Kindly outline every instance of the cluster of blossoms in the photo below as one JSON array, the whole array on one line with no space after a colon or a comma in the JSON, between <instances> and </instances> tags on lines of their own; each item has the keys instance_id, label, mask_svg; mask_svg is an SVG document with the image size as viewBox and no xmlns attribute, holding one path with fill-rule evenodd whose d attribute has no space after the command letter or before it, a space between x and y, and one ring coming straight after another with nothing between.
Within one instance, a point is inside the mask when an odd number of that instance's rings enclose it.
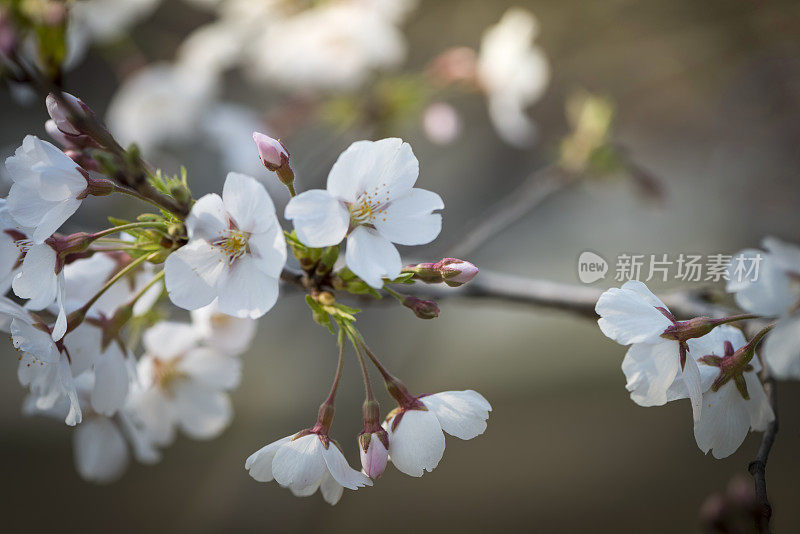
<instances>
[{"instance_id":1,"label":"cluster of blossoms","mask_svg":"<svg viewBox=\"0 0 800 534\"><path fill-rule=\"evenodd\" d=\"M697 446L705 453L711 451L715 458L726 458L739 448L749 431L764 431L776 417L759 375L765 365L769 375L779 379L800 378L800 352L797 348L799 289L797 283L800 272L800 249L772 238L763 241L766 252L747 248L736 255L764 258L759 276L753 279L741 280L729 273L728 291L735 294L735 300L748 314L718 318L698 317L683 321L677 320L664 303L639 281L628 281L622 287L607 290L597 302L598 324L605 335L621 344L629 346L622 365L631 399L641 406L659 406L668 402L688 398L691 402ZM726 323L771 320L776 318L776 322L766 325L747 341L742 331ZM766 336L759 358L755 349Z\"/></svg>"},{"instance_id":2,"label":"cluster of blossoms","mask_svg":"<svg viewBox=\"0 0 800 534\"><path fill-rule=\"evenodd\" d=\"M30 135L5 165L14 184L0 206L0 276L4 294L13 290L13 297L0 296L0 327L9 332L19 355L19 382L30 390L24 411L57 416L73 427L77 471L89 481L106 482L120 477L132 455L143 464L159 461L160 449L172 443L178 429L193 439L209 439L220 434L232 419L232 408L227 392L240 384L242 353L247 350L255 332L255 320L268 312L278 299L281 278L290 278L305 291L314 319L336 335L339 358L333 384L313 426L265 446L246 460L246 468L257 481L276 481L300 497L320 490L327 503L336 504L345 489L358 489L380 477L389 460L402 472L416 477L437 467L445 449L444 432L468 440L484 432L491 405L474 390L415 395L383 366L354 325L357 310L339 302L337 292L393 297L421 318L431 319L440 313L434 302L403 294L388 286L421 283L461 286L479 273L472 264L455 258L404 266L396 246L431 243L441 231L441 196L415 186L420 168L410 146L399 139L356 142L343 152L329 173L327 188L295 194L288 152L280 142L255 131L253 154L288 187L293 197L284 211L295 231L284 232L269 193L255 178L231 172L225 180L222 192L193 200L184 177L164 177L140 160L135 149L123 150L84 103L68 94L49 95L47 131L64 149ZM363 430L357 441L363 472L350 467L331 431L346 342L351 344L360 363L365 387ZM135 222L112 219L113 227L93 233L56 233L88 197L123 193L159 206L159 212L142 214ZM367 370L367 361L375 365L397 405L382 422ZM173 304L191 312L191 322L169 321L156 303L166 294ZM287 243L302 270L287 269Z\"/></svg>"}]
</instances>

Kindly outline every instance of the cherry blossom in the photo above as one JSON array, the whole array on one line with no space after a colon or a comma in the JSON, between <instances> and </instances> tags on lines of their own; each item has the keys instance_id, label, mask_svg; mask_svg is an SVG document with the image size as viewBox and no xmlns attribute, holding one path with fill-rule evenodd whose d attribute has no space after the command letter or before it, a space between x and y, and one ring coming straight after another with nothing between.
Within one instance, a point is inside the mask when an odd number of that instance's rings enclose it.
<instances>
[{"instance_id":1,"label":"cherry blossom","mask_svg":"<svg viewBox=\"0 0 800 534\"><path fill-rule=\"evenodd\" d=\"M388 448L388 434L384 431L381 433L376 432L368 433L364 433L359 436L359 446L360 458L363 470L365 474L374 480L380 477L384 471L387 465L389 457Z\"/></svg>"},{"instance_id":2,"label":"cherry blossom","mask_svg":"<svg viewBox=\"0 0 800 534\"><path fill-rule=\"evenodd\" d=\"M766 363L773 374L779 378L800 379L800 349L796 340L800 337L800 248L768 236L763 241L764 251L753 249L746 249L733 256L728 272L727 290L734 293L737 304L749 312L763 315L780 317L774 329L766 339L762 352ZM744 271L738 271L740 265L744 266ZM753 273L747 272L752 267Z\"/></svg>"},{"instance_id":3,"label":"cherry blossom","mask_svg":"<svg viewBox=\"0 0 800 534\"><path fill-rule=\"evenodd\" d=\"M75 162L55 146L29 134L13 155L6 160L6 167L10 176L14 183L7 197L7 207L12 217L21 225L33 229L31 237L35 244L41 244L57 230L78 209L87 190L88 181Z\"/></svg>"},{"instance_id":4,"label":"cherry blossom","mask_svg":"<svg viewBox=\"0 0 800 534\"><path fill-rule=\"evenodd\" d=\"M389 414L383 426L388 433L390 459L397 469L410 476L419 477L426 471L431 471L437 466L443 455L445 447L444 432L464 440L471 439L483 433L487 427L486 421L492 408L488 401L480 394L471 390L463 391L448 391L411 399L406 403Z\"/></svg>"},{"instance_id":5,"label":"cherry blossom","mask_svg":"<svg viewBox=\"0 0 800 534\"><path fill-rule=\"evenodd\" d=\"M260 482L269 482L274 480L282 486L289 488L295 496L310 496L319 489L325 501L334 506L340 499L344 488L355 490L361 487L372 485L372 481L365 475L351 468L347 462L337 443L325 435L304 431L278 440L260 449L247 458L245 466L251 477Z\"/></svg>"},{"instance_id":6,"label":"cherry blossom","mask_svg":"<svg viewBox=\"0 0 800 534\"><path fill-rule=\"evenodd\" d=\"M221 312L238 317L258 318L272 308L278 297L279 276L286 261L286 246L282 230L277 220L273 203L263 186L251 177L235 173L228 173L222 196L210 194L198 199L185 222L190 242L168 256L165 265L166 285L171 301L181 308L192 310L208 305L216 298Z\"/></svg>"},{"instance_id":7,"label":"cherry blossom","mask_svg":"<svg viewBox=\"0 0 800 534\"><path fill-rule=\"evenodd\" d=\"M687 356L689 349L685 341L680 341L673 336L667 337L678 324L664 303L641 282L632 280L627 282L620 288L608 289L599 299L595 308L600 318L597 323L606 336L623 345L631 345L623 360L622 369L627 379L627 388L631 393L631 400L642 406L657 406L667 403L667 392L677 375L681 377L688 389L695 420L699 419L702 394L699 369L695 359Z\"/></svg>"},{"instance_id":8,"label":"cherry blossom","mask_svg":"<svg viewBox=\"0 0 800 534\"><path fill-rule=\"evenodd\" d=\"M762 432L775 417L758 376L761 366L757 357L753 357L740 374L721 380L722 374L727 367L726 362L735 358L735 352L745 347L746 341L741 331L726 325L718 327L704 337L692 340L692 356L699 360L704 377L703 407L700 418L694 425L694 433L698 447L705 453L711 452L715 458L725 458L737 450L750 430ZM718 366L710 365L716 361Z\"/></svg>"},{"instance_id":9,"label":"cherry blossom","mask_svg":"<svg viewBox=\"0 0 800 534\"><path fill-rule=\"evenodd\" d=\"M42 244L36 244L27 249L20 269L12 281L12 287L15 294L20 298L29 299L26 304L27 308L36 311L44 309L56 302L58 313L52 333L53 340L60 340L65 334L67 327L67 320L65 308L65 278L63 268L57 252L49 241Z\"/></svg>"},{"instance_id":10,"label":"cherry blossom","mask_svg":"<svg viewBox=\"0 0 800 534\"><path fill-rule=\"evenodd\" d=\"M372 287L379 288L383 286L383 277L393 279L400 275L402 265L399 253L394 245L419 245L428 243L437 237L441 229L441 215L433 212L444 207L441 197L435 193L414 187L418 176L419 164L409 145L398 138L388 138L376 142L362 141L354 143L340 156L329 173L326 190L313 189L302 193L292 199L286 207L285 217L293 221L298 238L309 247L323 247L337 245L347 236L346 263L350 269Z\"/></svg>"},{"instance_id":11,"label":"cherry blossom","mask_svg":"<svg viewBox=\"0 0 800 534\"><path fill-rule=\"evenodd\" d=\"M201 340L209 346L215 348L228 355L238 355L246 351L250 346L257 329L257 321L247 318L239 318L220 312L216 301L208 305L191 312L192 323Z\"/></svg>"},{"instance_id":12,"label":"cherry blossom","mask_svg":"<svg viewBox=\"0 0 800 534\"><path fill-rule=\"evenodd\" d=\"M528 146L534 139L536 128L524 111L541 97L549 81L549 66L542 50L532 43L538 33L538 22L532 13L520 8L513 8L508 10L497 24L487 29L482 38L477 65L479 83L487 95L490 118L501 137L510 144L522 147Z\"/></svg>"},{"instance_id":13,"label":"cherry blossom","mask_svg":"<svg viewBox=\"0 0 800 534\"><path fill-rule=\"evenodd\" d=\"M149 440L160 446L168 445L174 440L175 429L179 428L193 439L209 439L218 435L230 422L232 415L230 399L225 392L237 386L240 380L241 364L238 358L221 353L217 350L199 345L199 335L191 325L187 324L162 321L146 331L143 338L145 353L138 362L138 374L142 389L134 395L132 402Z\"/></svg>"}]
</instances>

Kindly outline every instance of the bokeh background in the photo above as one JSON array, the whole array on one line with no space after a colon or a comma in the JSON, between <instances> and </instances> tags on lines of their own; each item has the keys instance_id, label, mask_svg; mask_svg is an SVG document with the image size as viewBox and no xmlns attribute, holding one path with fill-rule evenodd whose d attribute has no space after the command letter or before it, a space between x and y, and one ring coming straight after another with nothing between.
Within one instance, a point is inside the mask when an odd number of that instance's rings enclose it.
<instances>
[{"instance_id":1,"label":"bokeh background","mask_svg":"<svg viewBox=\"0 0 800 534\"><path fill-rule=\"evenodd\" d=\"M681 403L645 410L628 399L620 366L625 349L604 338L594 322L555 312L498 302L447 299L437 321L420 321L399 307L379 306L359 318L363 333L388 366L418 392L473 388L483 393L495 407L486 434L468 443L449 437L441 466L418 481L389 469L375 487L346 494L335 508L317 496L300 500L275 485L256 484L244 470L244 458L262 445L312 423L336 363L330 334L312 322L300 296L288 294L260 324L258 335L245 359L242 386L233 393L235 421L221 437L205 443L180 438L157 466L132 465L121 481L103 488L82 482L73 468L70 435L59 422L19 414L24 392L16 380L16 357L9 344L0 348L0 446L3 523L5 532L336 532L370 528L387 532L472 532L505 531L651 533L699 532L698 511L707 494L724 489L733 475L744 474L760 439L751 435L737 453L723 461L703 456L694 443L689 407ZM563 106L569 92L580 87L611 98L617 108L614 135L663 186L665 196L659 204L643 200L627 180L590 181L556 195L467 258L482 268L577 284L576 261L580 252L591 249L612 260L620 253L732 253L769 235L800 243L800 4L792 0L577 0L547 1L423 0L404 27L410 45L407 69L421 69L434 54L454 45L477 45L481 31L513 4L531 9L542 24L538 41L551 62L552 78L545 97L531 109L540 129L540 142L530 150L511 149L496 137L479 97L456 102L467 128L452 146L431 145L414 126L394 133L410 141L421 163L421 185L441 193L447 206L441 238L428 247L405 251L411 256L435 259L446 254L488 207L556 157L559 140L568 132ZM787 383L779 388L781 431L769 462L768 479L776 533L799 531L800 385ZM132 30L131 38L148 59L170 59L182 38L209 15L177 1L168 1ZM321 185L334 159L354 138L317 128L288 139L302 188ZM96 51L65 78L65 87L102 112L116 89L120 69L115 55ZM362 392L354 357L347 360L334 431L355 466ZM22 108L5 92L0 93L0 148L13 151L27 132L44 136L45 111L38 102ZM215 156L189 146L155 161L174 171L185 163L195 195L220 190L225 170ZM129 214L134 207L105 200L86 203L71 222L74 228L99 227L108 208ZM254 92L232 73L225 91L248 103L270 102L270 91ZM275 179L265 171L258 177L268 183Z\"/></svg>"}]
</instances>

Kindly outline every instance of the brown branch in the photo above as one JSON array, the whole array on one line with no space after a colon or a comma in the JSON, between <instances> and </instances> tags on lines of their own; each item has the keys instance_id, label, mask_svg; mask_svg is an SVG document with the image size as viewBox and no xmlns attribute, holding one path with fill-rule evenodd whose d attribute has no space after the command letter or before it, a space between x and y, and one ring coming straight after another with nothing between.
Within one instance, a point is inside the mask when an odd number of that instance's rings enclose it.
<instances>
[{"instance_id":1,"label":"brown branch","mask_svg":"<svg viewBox=\"0 0 800 534\"><path fill-rule=\"evenodd\" d=\"M494 236L498 234L556 193L568 186L572 181L558 165L553 164L533 172L524 182L478 217L472 228L464 237L447 255L454 257L461 258L469 255Z\"/></svg>"},{"instance_id":2,"label":"brown branch","mask_svg":"<svg viewBox=\"0 0 800 534\"><path fill-rule=\"evenodd\" d=\"M772 508L768 498L766 479L766 466L768 458L779 428L777 405L777 387L774 379L770 374L768 368L764 365L763 374L764 388L774 414L774 419L768 425L763 435L762 440L755 459L749 463L748 470L753 477L757 501L760 508L760 515L757 519L756 526L760 534L770 534L770 522L772 514Z\"/></svg>"}]
</instances>

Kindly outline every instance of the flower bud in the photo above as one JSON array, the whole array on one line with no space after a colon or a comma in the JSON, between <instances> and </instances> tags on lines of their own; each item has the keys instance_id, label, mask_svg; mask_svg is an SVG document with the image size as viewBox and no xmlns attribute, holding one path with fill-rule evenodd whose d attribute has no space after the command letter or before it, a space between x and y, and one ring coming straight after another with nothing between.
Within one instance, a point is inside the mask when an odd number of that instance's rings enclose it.
<instances>
[{"instance_id":1,"label":"flower bud","mask_svg":"<svg viewBox=\"0 0 800 534\"><path fill-rule=\"evenodd\" d=\"M10 56L16 47L17 43L17 40L10 16L4 9L0 11L0 56Z\"/></svg>"},{"instance_id":2,"label":"flower bud","mask_svg":"<svg viewBox=\"0 0 800 534\"><path fill-rule=\"evenodd\" d=\"M413 311L418 318L425 319L432 319L438 317L439 313L438 305L435 302L421 299L413 296L408 296L403 301L403 305Z\"/></svg>"},{"instance_id":3,"label":"flower bud","mask_svg":"<svg viewBox=\"0 0 800 534\"><path fill-rule=\"evenodd\" d=\"M454 258L444 258L433 266L440 271L446 285L453 287L457 287L470 281L479 273L479 269L472 263Z\"/></svg>"},{"instance_id":4,"label":"flower bud","mask_svg":"<svg viewBox=\"0 0 800 534\"><path fill-rule=\"evenodd\" d=\"M65 91L62 95L64 100L70 104L71 109L67 109L63 102L58 99L52 92L46 97L46 105L48 113L60 131L68 136L80 136L84 133L72 122L71 118L79 120L86 119L94 117L94 114L88 106L79 99ZM72 117L71 113L77 114L77 117Z\"/></svg>"},{"instance_id":5,"label":"flower bud","mask_svg":"<svg viewBox=\"0 0 800 534\"><path fill-rule=\"evenodd\" d=\"M280 141L259 132L253 132L253 138L257 147L260 159L267 169L276 173L281 182L288 186L294 183L294 174L289 164L289 154L286 148Z\"/></svg>"},{"instance_id":6,"label":"flower bud","mask_svg":"<svg viewBox=\"0 0 800 534\"><path fill-rule=\"evenodd\" d=\"M364 473L372 479L377 479L381 476L385 469L388 461L388 436L385 430L381 429L376 432L360 434L358 439L361 463Z\"/></svg>"}]
</instances>

